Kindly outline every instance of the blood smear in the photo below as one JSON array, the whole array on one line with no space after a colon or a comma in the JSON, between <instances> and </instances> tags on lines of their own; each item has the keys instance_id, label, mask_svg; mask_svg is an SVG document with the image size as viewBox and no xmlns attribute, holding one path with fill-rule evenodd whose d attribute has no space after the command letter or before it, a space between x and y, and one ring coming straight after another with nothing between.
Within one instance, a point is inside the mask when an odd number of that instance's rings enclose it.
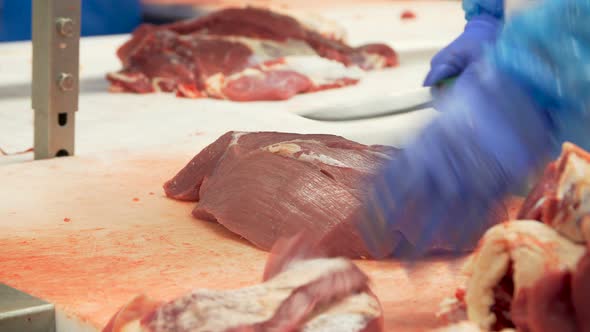
<instances>
[{"instance_id":1,"label":"blood smear","mask_svg":"<svg viewBox=\"0 0 590 332\"><path fill-rule=\"evenodd\" d=\"M416 17L415 13L414 12L409 10L404 10L406 11L403 11L400 17L405 20L406 19L415 19Z\"/></svg>"},{"instance_id":2,"label":"blood smear","mask_svg":"<svg viewBox=\"0 0 590 332\"><path fill-rule=\"evenodd\" d=\"M141 200L138 198L133 198L134 203L135 202L139 202Z\"/></svg>"},{"instance_id":3,"label":"blood smear","mask_svg":"<svg viewBox=\"0 0 590 332\"><path fill-rule=\"evenodd\" d=\"M66 217L66 218L63 219L64 222L70 222L71 220L71 219Z\"/></svg>"}]
</instances>

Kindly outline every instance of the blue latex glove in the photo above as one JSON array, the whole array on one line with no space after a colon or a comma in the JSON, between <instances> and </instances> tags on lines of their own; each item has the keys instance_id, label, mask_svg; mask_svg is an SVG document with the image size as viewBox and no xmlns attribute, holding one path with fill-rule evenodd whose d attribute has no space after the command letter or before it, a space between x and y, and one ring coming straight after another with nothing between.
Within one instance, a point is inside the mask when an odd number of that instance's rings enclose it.
<instances>
[{"instance_id":1,"label":"blue latex glove","mask_svg":"<svg viewBox=\"0 0 590 332\"><path fill-rule=\"evenodd\" d=\"M555 153L563 139L587 147L590 140L590 23L590 0L557 0L515 16L504 29L497 43L480 62L473 64L437 104L444 111L387 167L374 183L362 214L359 225L366 242L376 257L384 257L394 252L404 242L408 242L415 256L436 248L461 250L472 249L491 221L489 217L493 207Z\"/></svg>"},{"instance_id":2,"label":"blue latex glove","mask_svg":"<svg viewBox=\"0 0 590 332\"><path fill-rule=\"evenodd\" d=\"M424 86L433 86L445 79L460 75L464 71L467 66L480 58L483 52L484 46L495 42L498 33L502 24L501 20L491 15L483 13L471 18L466 25L463 33L450 44L435 55L431 62L431 68L424 81Z\"/></svg>"}]
</instances>

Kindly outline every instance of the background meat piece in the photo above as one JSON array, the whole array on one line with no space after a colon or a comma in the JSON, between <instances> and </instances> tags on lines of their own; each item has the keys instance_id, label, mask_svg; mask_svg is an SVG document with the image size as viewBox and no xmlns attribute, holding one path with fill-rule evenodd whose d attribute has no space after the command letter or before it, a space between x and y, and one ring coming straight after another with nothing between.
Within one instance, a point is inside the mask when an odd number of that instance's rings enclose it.
<instances>
[{"instance_id":1,"label":"background meat piece","mask_svg":"<svg viewBox=\"0 0 590 332\"><path fill-rule=\"evenodd\" d=\"M528 196L518 215L518 219L530 219L540 221L554 228L573 241L580 243L586 242L590 236L590 153L570 143L565 143L559 158L547 166L544 174Z\"/></svg>"},{"instance_id":2,"label":"background meat piece","mask_svg":"<svg viewBox=\"0 0 590 332\"><path fill-rule=\"evenodd\" d=\"M132 38L116 52L124 67L120 72L107 74L113 92L127 92L146 93L158 91L174 92L183 97L196 98L205 96L238 101L265 100L285 100L297 94L356 84L363 70L378 69L397 65L397 56L391 48L382 44L373 44L352 48L334 37L330 38L301 24L294 18L267 10L247 7L224 9L205 17L161 26L143 25L134 31ZM306 59L306 65L300 66L301 58Z\"/></svg>"},{"instance_id":3,"label":"background meat piece","mask_svg":"<svg viewBox=\"0 0 590 332\"><path fill-rule=\"evenodd\" d=\"M224 135L201 152L172 179L163 186L169 198L199 202L192 213L197 218L221 223L230 230L244 237L262 249L269 250L279 238L288 237L301 232L308 232L307 241L315 243L329 236L334 241L326 241L322 249L334 256L346 255L351 257L370 256L351 219L358 208L367 188L362 184L395 154L396 149L378 146L365 146L334 135L308 135L265 132L261 133L241 133L231 132Z\"/></svg>"},{"instance_id":4,"label":"background meat piece","mask_svg":"<svg viewBox=\"0 0 590 332\"><path fill-rule=\"evenodd\" d=\"M317 258L299 260L292 255L302 243L299 237L288 241L273 249L274 275L263 284L235 290L221 291L197 290L178 299L153 309L143 297L138 297L116 314L109 324L105 327L104 332L131 332L214 331L218 332L257 331L318 331L379 332L383 330L382 312L378 301L368 288L368 278L350 261L340 258L331 259ZM301 249L306 250L305 244Z\"/></svg>"},{"instance_id":5,"label":"background meat piece","mask_svg":"<svg viewBox=\"0 0 590 332\"><path fill-rule=\"evenodd\" d=\"M181 34L200 32L205 32L210 35L223 36L240 36L258 39L265 39L277 41L285 41L289 39L300 40L307 42L321 56L341 62L347 65L357 65L362 68L369 69L397 65L397 56L392 49L384 45L378 47L365 45L358 48L350 47L340 40L328 38L317 31L311 30L292 17L265 9L252 7L230 8L224 9L202 18L174 23L163 27ZM380 58L378 64L370 60L370 56L376 56Z\"/></svg>"}]
</instances>

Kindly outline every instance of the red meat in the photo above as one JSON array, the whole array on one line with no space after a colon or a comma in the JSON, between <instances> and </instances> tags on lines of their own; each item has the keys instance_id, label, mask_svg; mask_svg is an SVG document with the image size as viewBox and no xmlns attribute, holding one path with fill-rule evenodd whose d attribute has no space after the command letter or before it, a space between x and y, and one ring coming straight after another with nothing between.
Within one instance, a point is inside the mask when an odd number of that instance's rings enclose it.
<instances>
[{"instance_id":1,"label":"red meat","mask_svg":"<svg viewBox=\"0 0 590 332\"><path fill-rule=\"evenodd\" d=\"M560 331L569 332L586 332L590 330L590 254L586 253L578 263L575 271L551 271L537 281L532 287L521 290L514 301L511 312L515 324L519 331L542 332Z\"/></svg>"},{"instance_id":2,"label":"red meat","mask_svg":"<svg viewBox=\"0 0 590 332\"><path fill-rule=\"evenodd\" d=\"M265 132L259 133L243 133L229 132L210 145L195 157L172 179L163 186L167 196L178 200L199 201L192 214L199 219L216 221L265 250L269 250L280 237L288 237L303 231L309 232L308 241L319 241L327 237L336 241L325 241L322 248L329 255L356 257L370 256L352 221L354 212L360 207L362 196L366 193L363 183L381 167L395 153L396 149L380 146L365 146L334 135L306 135Z\"/></svg>"},{"instance_id":3,"label":"red meat","mask_svg":"<svg viewBox=\"0 0 590 332\"><path fill-rule=\"evenodd\" d=\"M160 91L168 92L175 91L179 96L195 98L205 96L239 101L260 100L283 100L298 94L354 84L358 81L359 73L345 67L349 66L369 70L397 65L397 56L391 48L382 44L372 44L354 48L338 40L329 38L304 26L292 17L257 8L230 8L212 14L206 17L162 26L143 25L134 31L132 38L121 47L117 53L124 67L121 71L106 75L111 83L111 91L145 93ZM314 66L298 64L302 57L314 62Z\"/></svg>"},{"instance_id":4,"label":"red meat","mask_svg":"<svg viewBox=\"0 0 590 332\"><path fill-rule=\"evenodd\" d=\"M585 240L582 229L585 224L590 224L590 207L589 203L590 197L590 153L570 143L564 143L562 154L558 159L548 165L543 175L528 196L518 214L517 219L528 219L540 221L549 225L576 242L581 242Z\"/></svg>"},{"instance_id":5,"label":"red meat","mask_svg":"<svg viewBox=\"0 0 590 332\"><path fill-rule=\"evenodd\" d=\"M324 258L302 259L300 252L312 253L301 235L283 243L274 250L265 272L265 282L259 285L233 290L220 291L196 290L178 299L163 305L142 296L138 297L115 314L103 332L152 332L197 331L233 332L246 331L274 331L278 332L299 331L324 331L379 332L383 330L382 310L378 300L369 289L367 276L351 262L343 258L328 259Z\"/></svg>"}]
</instances>

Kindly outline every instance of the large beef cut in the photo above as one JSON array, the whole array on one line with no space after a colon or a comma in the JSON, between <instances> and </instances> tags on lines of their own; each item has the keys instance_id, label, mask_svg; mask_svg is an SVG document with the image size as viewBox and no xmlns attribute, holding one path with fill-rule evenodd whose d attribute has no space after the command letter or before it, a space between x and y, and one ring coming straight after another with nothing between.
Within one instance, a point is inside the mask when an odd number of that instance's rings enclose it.
<instances>
[{"instance_id":1,"label":"large beef cut","mask_svg":"<svg viewBox=\"0 0 590 332\"><path fill-rule=\"evenodd\" d=\"M328 236L332 240L323 242L323 247L330 255L356 257L370 256L351 219L361 204L366 188L363 183L396 153L394 148L381 146L367 146L332 135L310 135L268 132L251 133L237 132L228 132L198 154L173 178L164 185L166 195L171 198L188 201L199 201L192 214L199 219L219 222L231 231L240 235L264 250L269 250L277 239L306 231L310 233L309 241L319 241Z\"/></svg>"},{"instance_id":2,"label":"large beef cut","mask_svg":"<svg viewBox=\"0 0 590 332\"><path fill-rule=\"evenodd\" d=\"M267 100L285 100L296 94L309 92L355 84L365 70L378 69L397 65L397 56L391 48L382 44L372 44L354 48L347 45L334 34L323 34L287 15L264 9L248 7L225 9L201 18L160 26L142 25L133 32L132 38L119 49L117 54L123 65L123 70L106 75L111 83L111 91L145 93L158 91L175 92L180 96L196 98L205 96L238 101Z\"/></svg>"},{"instance_id":3,"label":"large beef cut","mask_svg":"<svg viewBox=\"0 0 590 332\"><path fill-rule=\"evenodd\" d=\"M538 220L551 226L567 237L576 242L585 242L590 239L590 153L570 143L565 143L560 156L557 160L549 164L541 178L528 196L519 213L518 218Z\"/></svg>"},{"instance_id":4,"label":"large beef cut","mask_svg":"<svg viewBox=\"0 0 590 332\"><path fill-rule=\"evenodd\" d=\"M287 332L294 331L311 332L333 331L344 332L379 332L383 330L382 310L378 300L369 289L367 276L350 261L342 258L321 258L297 259L303 257L297 252L305 243L305 237L297 236L286 244L280 243L281 252L274 251L266 269L264 283L236 290L196 290L169 303L161 303L142 296L137 297L113 316L102 332L214 332L264 331Z\"/></svg>"}]
</instances>

